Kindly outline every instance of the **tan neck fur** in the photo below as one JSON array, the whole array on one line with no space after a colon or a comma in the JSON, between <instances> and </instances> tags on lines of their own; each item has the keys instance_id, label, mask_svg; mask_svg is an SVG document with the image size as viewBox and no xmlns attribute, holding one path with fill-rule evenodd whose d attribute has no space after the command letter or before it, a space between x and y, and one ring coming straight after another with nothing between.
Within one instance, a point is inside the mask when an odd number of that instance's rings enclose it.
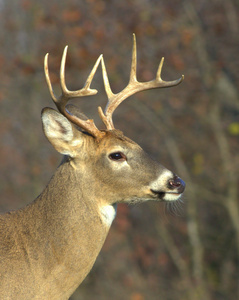
<instances>
[{"instance_id":1,"label":"tan neck fur","mask_svg":"<svg viewBox=\"0 0 239 300\"><path fill-rule=\"evenodd\" d=\"M97 203L88 192L89 198L85 193L83 196L84 177L75 179L76 173L67 166L70 162L66 162L60 166L43 192L35 201L23 209L3 216L1 222L4 228L4 221L9 218L15 220L11 224L17 224L18 235L14 234L16 228L12 227L4 234L9 237L8 249L5 250L6 260L10 251L16 252L15 259L8 262L6 270L2 270L1 284L11 287L11 280L15 286L17 281L23 295L18 295L18 299L25 299L28 294L30 300L33 294L35 295L35 299L67 299L89 272L93 265L101 249L109 229L103 222L100 216ZM38 292L31 290L34 285L38 286ZM59 180L65 183L62 185L56 184ZM24 266L24 273L22 267L18 269L17 264ZM10 273L13 268L19 272ZM25 213L24 219L20 216ZM92 244L92 235L94 235L94 239ZM35 279L37 273L37 283ZM77 187L77 193L74 192Z\"/></svg>"}]
</instances>

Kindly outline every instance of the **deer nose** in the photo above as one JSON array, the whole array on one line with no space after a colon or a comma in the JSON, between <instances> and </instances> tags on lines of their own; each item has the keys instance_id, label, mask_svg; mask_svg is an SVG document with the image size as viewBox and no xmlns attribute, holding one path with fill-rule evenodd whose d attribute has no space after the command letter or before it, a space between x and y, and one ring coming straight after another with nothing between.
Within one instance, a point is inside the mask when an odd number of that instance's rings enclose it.
<instances>
[{"instance_id":1,"label":"deer nose","mask_svg":"<svg viewBox=\"0 0 239 300\"><path fill-rule=\"evenodd\" d=\"M185 183L182 179L175 175L172 179L169 179L168 184L168 188L171 190L177 190L177 193L181 193L180 194L184 192L185 188Z\"/></svg>"}]
</instances>

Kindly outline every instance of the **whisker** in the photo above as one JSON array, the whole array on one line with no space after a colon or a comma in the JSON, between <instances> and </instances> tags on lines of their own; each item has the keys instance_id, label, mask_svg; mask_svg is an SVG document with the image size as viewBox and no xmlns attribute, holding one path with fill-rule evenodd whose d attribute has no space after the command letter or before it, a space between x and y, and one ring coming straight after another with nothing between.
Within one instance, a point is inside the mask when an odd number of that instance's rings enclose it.
<instances>
[{"instance_id":1,"label":"whisker","mask_svg":"<svg viewBox=\"0 0 239 300\"><path fill-rule=\"evenodd\" d=\"M183 203L182 199L179 199L179 200L171 202L166 202L165 205L165 211L166 211L170 214L174 216L181 217L185 215L185 212L183 207L184 205L184 201Z\"/></svg>"}]
</instances>

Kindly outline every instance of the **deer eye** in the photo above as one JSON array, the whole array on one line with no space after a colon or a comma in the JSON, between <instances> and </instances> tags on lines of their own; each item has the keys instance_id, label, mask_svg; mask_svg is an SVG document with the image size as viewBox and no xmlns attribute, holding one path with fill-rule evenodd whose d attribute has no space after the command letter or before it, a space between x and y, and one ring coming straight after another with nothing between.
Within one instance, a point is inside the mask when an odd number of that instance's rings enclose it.
<instances>
[{"instance_id":1,"label":"deer eye","mask_svg":"<svg viewBox=\"0 0 239 300\"><path fill-rule=\"evenodd\" d=\"M109 156L110 159L114 161L126 161L127 159L127 157L121 152L113 152L115 153L111 153Z\"/></svg>"}]
</instances>

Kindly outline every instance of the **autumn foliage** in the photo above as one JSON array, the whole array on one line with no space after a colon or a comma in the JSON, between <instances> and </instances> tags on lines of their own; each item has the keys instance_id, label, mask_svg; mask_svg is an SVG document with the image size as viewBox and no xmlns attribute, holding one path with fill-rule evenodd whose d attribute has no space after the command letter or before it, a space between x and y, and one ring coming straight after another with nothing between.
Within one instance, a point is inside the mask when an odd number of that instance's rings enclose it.
<instances>
[{"instance_id":1,"label":"autumn foliage","mask_svg":"<svg viewBox=\"0 0 239 300\"><path fill-rule=\"evenodd\" d=\"M112 299L117 300L184 300L239 299L238 277L239 271L239 129L239 62L238 58L239 44L239 2L234 0L221 1L177 0L105 1L101 0L35 1L26 0L16 1L3 0L0 4L0 172L0 211L19 208L33 200L41 191L60 162L60 157L51 147L43 136L40 118L41 108L52 105L43 74L43 57L49 51L49 66L54 89L59 92L59 66L64 46L69 45L66 69L66 78L69 88L77 89L82 86L98 56L103 53L113 91L118 92L126 86L129 76L132 34L136 33L138 49L138 76L141 81L153 79L162 55L166 58L162 76L164 80L174 80L185 74L185 80L180 86L170 89L148 91L138 94L122 104L114 115L115 125L164 165L178 174L187 184L184 205L167 207L162 203L148 203L131 207L119 204L118 213L103 249L92 271L71 299L98 300ZM97 107L107 102L99 70L92 85L100 91L97 95L80 101L80 106L86 115L96 120L97 126L102 127L97 112Z\"/></svg>"}]
</instances>

